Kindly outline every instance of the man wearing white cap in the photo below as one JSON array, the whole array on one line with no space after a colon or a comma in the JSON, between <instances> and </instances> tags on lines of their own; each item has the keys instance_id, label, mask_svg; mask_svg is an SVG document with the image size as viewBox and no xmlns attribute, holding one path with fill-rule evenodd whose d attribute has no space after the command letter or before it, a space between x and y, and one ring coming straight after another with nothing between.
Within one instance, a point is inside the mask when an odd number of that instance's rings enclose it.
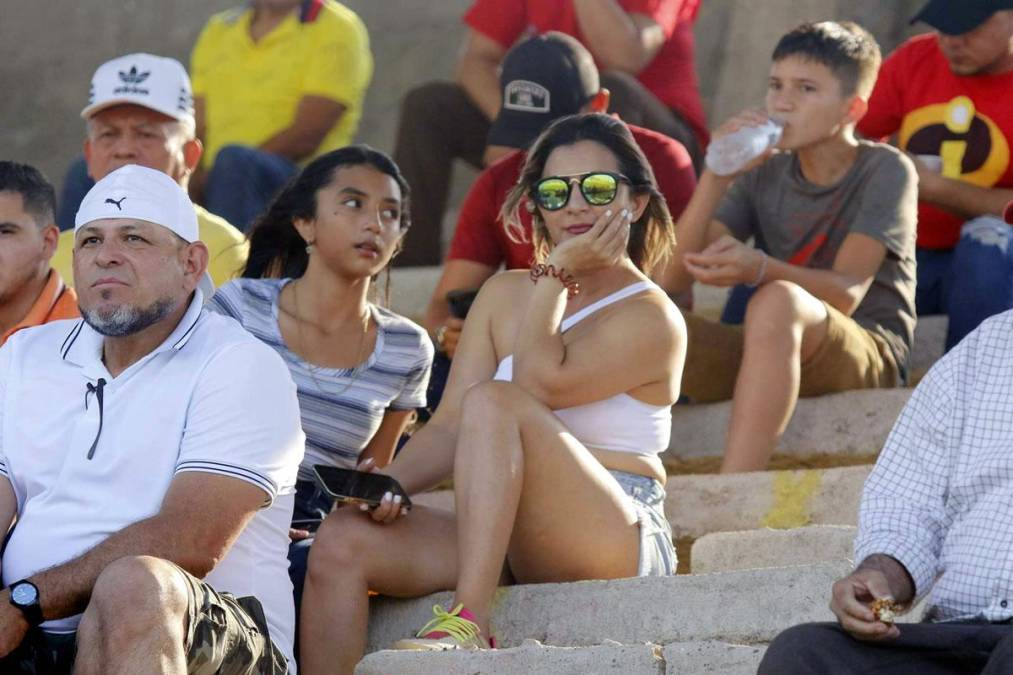
<instances>
[{"instance_id":1,"label":"man wearing white cap","mask_svg":"<svg viewBox=\"0 0 1013 675\"><path fill-rule=\"evenodd\" d=\"M41 673L263 673L291 673L294 612L286 558L295 479L304 446L294 385L281 358L231 320L203 310L202 283L208 250L198 238L197 219L186 193L164 172L128 165L101 179L83 200L76 221L75 275L83 320L56 322L14 335L0 350L0 529L16 522L3 555L0 600L0 673Z\"/></svg>"},{"instance_id":2,"label":"man wearing white cap","mask_svg":"<svg viewBox=\"0 0 1013 675\"><path fill-rule=\"evenodd\" d=\"M137 164L164 172L185 189L202 155L202 144L195 136L195 121L190 79L182 65L177 60L141 53L116 58L101 65L92 78L89 102L80 114L86 121L87 134L84 144L84 158L76 163L67 174L59 203L58 224L63 231L52 265L67 279L71 278L74 215L83 196L93 184L115 169L128 164ZM245 265L248 248L242 233L223 219L196 205L201 239L210 250L209 271L217 286L237 276Z\"/></svg>"}]
</instances>

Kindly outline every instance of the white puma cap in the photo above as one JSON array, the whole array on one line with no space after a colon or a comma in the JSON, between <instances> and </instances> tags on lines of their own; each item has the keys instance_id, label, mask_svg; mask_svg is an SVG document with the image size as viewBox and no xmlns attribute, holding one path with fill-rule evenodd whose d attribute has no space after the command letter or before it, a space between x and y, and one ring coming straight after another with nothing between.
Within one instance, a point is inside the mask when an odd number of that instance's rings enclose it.
<instances>
[{"instance_id":1,"label":"white puma cap","mask_svg":"<svg viewBox=\"0 0 1013 675\"><path fill-rule=\"evenodd\" d=\"M85 196L75 217L75 232L84 226L97 220L122 218L146 221L164 227L190 243L199 241L199 228L194 206L185 191L165 173L138 165L126 165L115 170L97 182ZM199 286L205 301L211 298L215 288L211 278L206 272Z\"/></svg>"},{"instance_id":2,"label":"white puma cap","mask_svg":"<svg viewBox=\"0 0 1013 675\"><path fill-rule=\"evenodd\" d=\"M92 221L111 218L127 218L147 221L167 228L189 243L199 240L199 229L194 207L185 191L164 172L137 165L126 165L110 173L94 185L82 201L75 220L75 231Z\"/></svg>"}]
</instances>

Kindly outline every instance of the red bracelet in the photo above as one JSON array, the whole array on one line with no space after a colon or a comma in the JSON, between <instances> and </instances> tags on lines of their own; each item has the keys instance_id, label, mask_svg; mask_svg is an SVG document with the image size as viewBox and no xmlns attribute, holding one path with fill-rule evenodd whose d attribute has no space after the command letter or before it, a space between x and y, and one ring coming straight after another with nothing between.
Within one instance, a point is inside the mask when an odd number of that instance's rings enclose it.
<instances>
[{"instance_id":1,"label":"red bracelet","mask_svg":"<svg viewBox=\"0 0 1013 675\"><path fill-rule=\"evenodd\" d=\"M567 299L571 299L579 294L580 290L579 283L573 276L569 274L562 268L557 269L554 265L538 263L532 266L530 273L531 282L536 284L539 278L547 276L557 278L567 291Z\"/></svg>"}]
</instances>

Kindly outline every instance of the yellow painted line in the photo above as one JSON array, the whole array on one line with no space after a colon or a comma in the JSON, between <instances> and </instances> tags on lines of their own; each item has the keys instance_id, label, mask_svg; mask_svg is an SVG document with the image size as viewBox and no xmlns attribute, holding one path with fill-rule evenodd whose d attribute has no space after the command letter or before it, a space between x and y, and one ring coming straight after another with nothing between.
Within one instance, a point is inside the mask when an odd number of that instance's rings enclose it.
<instances>
[{"instance_id":1,"label":"yellow painted line","mask_svg":"<svg viewBox=\"0 0 1013 675\"><path fill-rule=\"evenodd\" d=\"M774 476L773 487L773 501L770 511L761 519L760 526L777 529L786 529L804 526L811 522L810 505L812 497L821 483L821 472L814 470L797 472L779 472Z\"/></svg>"}]
</instances>

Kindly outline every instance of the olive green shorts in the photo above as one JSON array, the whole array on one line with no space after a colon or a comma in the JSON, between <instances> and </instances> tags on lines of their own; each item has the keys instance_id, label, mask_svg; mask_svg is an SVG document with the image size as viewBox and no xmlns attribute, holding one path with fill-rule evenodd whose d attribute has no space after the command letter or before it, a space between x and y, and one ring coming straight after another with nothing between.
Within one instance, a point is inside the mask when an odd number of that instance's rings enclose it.
<instances>
[{"instance_id":1,"label":"olive green shorts","mask_svg":"<svg viewBox=\"0 0 1013 675\"><path fill-rule=\"evenodd\" d=\"M888 342L880 335L863 327L840 311L824 303L828 315L826 336L814 354L801 364L800 383L800 396L807 397L849 390L871 388L887 388L900 386L899 370ZM688 334L687 355L681 391L693 402L700 403L732 399L744 349L743 326L722 324L687 312L684 316Z\"/></svg>"}]
</instances>

